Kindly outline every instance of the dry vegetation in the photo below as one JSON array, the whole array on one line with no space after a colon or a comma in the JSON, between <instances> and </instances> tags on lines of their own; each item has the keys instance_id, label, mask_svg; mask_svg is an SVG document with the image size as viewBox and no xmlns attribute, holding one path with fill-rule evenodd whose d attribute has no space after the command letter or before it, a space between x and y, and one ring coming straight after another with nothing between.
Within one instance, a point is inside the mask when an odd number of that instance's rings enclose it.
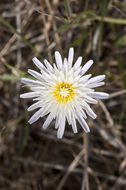
<instances>
[{"instance_id":1,"label":"dry vegetation","mask_svg":"<svg viewBox=\"0 0 126 190\"><path fill-rule=\"evenodd\" d=\"M0 190L85 190L126 190L126 107L126 16L126 0L118 1L120 0L94 0L29 0L1 0L0 3ZM31 100L19 100L19 94L25 91L20 82L20 78L27 75L27 68L35 68L31 60L35 55L42 61L45 57L53 63L54 59L53 55L55 50L59 50L63 56L67 56L68 47L75 46L75 58L82 54L83 58L83 65L88 59L92 59L96 62L90 71L94 75L106 73L106 85L101 90L110 93L110 99L104 101L93 107L98 116L97 120L88 119L88 123L91 129L91 134L85 135L80 126L77 136L73 134L71 127L67 126L63 140L57 140L53 122L48 130L44 131L40 128L45 118L40 120L31 126L27 122L31 114L27 112L27 107L31 104Z\"/></svg>"}]
</instances>

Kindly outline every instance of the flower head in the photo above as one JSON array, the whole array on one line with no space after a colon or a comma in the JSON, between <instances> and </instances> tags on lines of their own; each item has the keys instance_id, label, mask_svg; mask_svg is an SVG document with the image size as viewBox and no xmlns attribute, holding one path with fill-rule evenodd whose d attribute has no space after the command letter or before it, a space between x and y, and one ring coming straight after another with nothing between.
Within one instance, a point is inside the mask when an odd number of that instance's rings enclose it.
<instances>
[{"instance_id":1,"label":"flower head","mask_svg":"<svg viewBox=\"0 0 126 190\"><path fill-rule=\"evenodd\" d=\"M44 130L49 126L53 119L56 119L55 128L58 129L57 136L58 138L62 138L64 132L66 120L68 124L72 126L74 133L77 133L77 129L76 120L78 121L86 133L91 132L85 120L88 115L94 119L97 117L91 108L89 104L97 104L97 99L104 99L108 98L109 94L102 92L96 92L93 88L105 85L103 81L105 79L105 75L101 75L91 78L92 74L85 74L90 67L92 66L93 62L92 60L88 61L84 66L81 66L82 58L83 57L79 57L73 65L74 49L70 48L68 56L68 59L62 60L60 53L56 50L55 55L56 64L51 65L47 60L44 60L44 66L36 57L32 59L34 63L40 70L40 73L30 69L28 69L28 73L37 79L33 80L26 78L22 78L21 81L28 86L29 86L32 92L25 93L20 95L20 98L33 98L33 101L37 101L29 107L28 112L33 110L38 109L30 119L29 122L31 124L38 120L40 118L48 115L43 125Z\"/></svg>"}]
</instances>

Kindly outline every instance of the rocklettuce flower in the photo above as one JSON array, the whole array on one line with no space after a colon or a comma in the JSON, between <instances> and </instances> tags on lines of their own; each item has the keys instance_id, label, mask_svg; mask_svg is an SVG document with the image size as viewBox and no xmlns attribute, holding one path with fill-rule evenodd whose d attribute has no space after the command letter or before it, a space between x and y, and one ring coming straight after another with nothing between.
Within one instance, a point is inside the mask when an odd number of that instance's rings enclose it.
<instances>
[{"instance_id":1,"label":"rocklettuce flower","mask_svg":"<svg viewBox=\"0 0 126 190\"><path fill-rule=\"evenodd\" d=\"M108 98L109 94L102 92L96 92L93 88L99 87L104 85L103 79L104 80L106 75L101 75L91 78L92 74L85 74L92 65L94 61L90 60L83 66L81 66L82 58L83 57L79 57L73 65L74 49L72 48L69 49L68 58L63 59L58 51L55 52L55 56L56 64L51 64L45 59L43 65L35 56L33 59L34 64L37 66L40 71L40 73L30 69L28 69L28 73L33 76L36 80L32 80L27 78L22 78L21 82L29 86L32 92L25 93L20 95L20 98L32 98L35 103L31 105L28 109L28 111L32 111L38 109L30 119L29 122L31 124L38 120L38 119L47 115L47 117L43 125L44 130L49 126L53 119L55 119L55 128L58 130L57 135L58 138L62 138L65 128L66 120L72 127L74 133L77 133L77 126L76 121L78 121L86 133L90 132L88 125L85 120L86 120L88 114L91 118L95 119L97 116L91 108L89 104L97 104L97 99L104 99Z\"/></svg>"}]
</instances>

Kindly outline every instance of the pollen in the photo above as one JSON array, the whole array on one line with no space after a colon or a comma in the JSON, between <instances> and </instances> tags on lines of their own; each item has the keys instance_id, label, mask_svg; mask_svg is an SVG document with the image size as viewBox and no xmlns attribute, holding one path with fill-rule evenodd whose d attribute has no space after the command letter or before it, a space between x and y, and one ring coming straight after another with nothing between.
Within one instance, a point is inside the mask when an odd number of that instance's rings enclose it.
<instances>
[{"instance_id":1,"label":"pollen","mask_svg":"<svg viewBox=\"0 0 126 190\"><path fill-rule=\"evenodd\" d=\"M75 94L75 90L73 86L71 86L73 85L64 81L61 82L56 84L55 88L54 89L53 94L57 101L57 102L62 103L66 103L70 101L72 98L73 100L73 98Z\"/></svg>"}]
</instances>

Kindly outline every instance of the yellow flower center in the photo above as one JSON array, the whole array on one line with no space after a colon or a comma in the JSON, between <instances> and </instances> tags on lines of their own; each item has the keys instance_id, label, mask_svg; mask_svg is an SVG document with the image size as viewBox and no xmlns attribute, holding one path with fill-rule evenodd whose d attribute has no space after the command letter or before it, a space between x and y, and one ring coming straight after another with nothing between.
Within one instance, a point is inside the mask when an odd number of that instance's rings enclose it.
<instances>
[{"instance_id":1,"label":"yellow flower center","mask_svg":"<svg viewBox=\"0 0 126 190\"><path fill-rule=\"evenodd\" d=\"M53 92L53 94L56 99L59 103L66 103L71 100L74 96L75 92L74 87L73 88L72 84L68 83L63 81L64 82L58 83L57 83Z\"/></svg>"}]
</instances>

